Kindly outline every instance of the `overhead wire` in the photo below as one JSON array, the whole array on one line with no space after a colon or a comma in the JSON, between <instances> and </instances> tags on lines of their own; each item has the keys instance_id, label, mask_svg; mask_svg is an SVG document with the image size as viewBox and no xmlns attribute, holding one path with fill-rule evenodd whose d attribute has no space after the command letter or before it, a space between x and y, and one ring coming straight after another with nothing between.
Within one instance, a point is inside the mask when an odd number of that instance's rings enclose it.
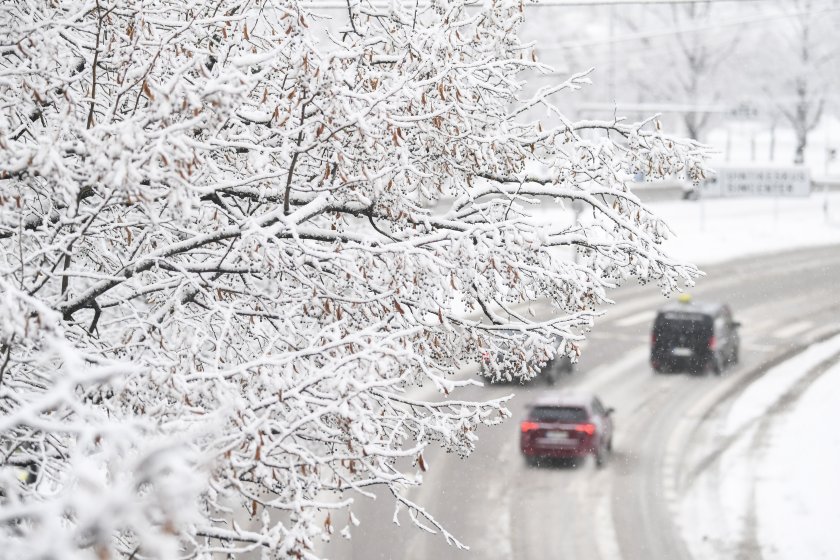
<instances>
[{"instance_id":1,"label":"overhead wire","mask_svg":"<svg viewBox=\"0 0 840 560\"><path fill-rule=\"evenodd\" d=\"M612 44L679 35L713 30L714 31L727 27L734 27L790 18L806 15L816 15L834 12L840 12L840 6L806 11L781 13L712 23L705 25L652 32L631 34L599 40L577 41L569 41L564 43L541 45L539 50L561 50L603 46L608 46Z\"/></svg>"}]
</instances>

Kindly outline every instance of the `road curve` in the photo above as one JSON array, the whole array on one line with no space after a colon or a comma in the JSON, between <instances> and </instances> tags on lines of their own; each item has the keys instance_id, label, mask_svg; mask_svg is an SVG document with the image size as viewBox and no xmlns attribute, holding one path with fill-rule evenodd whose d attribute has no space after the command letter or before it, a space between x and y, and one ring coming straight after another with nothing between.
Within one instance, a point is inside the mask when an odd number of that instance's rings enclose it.
<instances>
[{"instance_id":1,"label":"road curve","mask_svg":"<svg viewBox=\"0 0 840 560\"><path fill-rule=\"evenodd\" d=\"M727 301L742 324L741 362L721 378L680 374L654 375L648 364L648 337L654 310L665 301L651 288L635 286L619 289L614 298L618 303L596 327L575 373L559 385L595 391L608 406L616 407L615 453L606 468L598 470L590 460L577 466L526 467L518 452L518 422L525 406L544 386L491 386L463 392L459 397L481 399L516 393L510 406L514 419L501 427L481 431L477 451L466 460L437 451L430 453L424 484L409 496L435 515L455 536L471 547L469 551L458 551L439 537L414 529L404 512L401 526L394 526L392 500L383 494L375 502L358 499L354 512L363 524L354 530L352 540L336 539L321 552L334 559L418 559L441 558L613 560L658 559L691 560L691 554L681 538L675 511L686 473L697 467L689 461L708 455L693 447L693 435L709 408L739 390L760 373L762 365L788 352L805 338L840 329L840 298L836 282L840 275L840 250L832 246L748 259L705 268L707 274L692 291L696 299Z\"/></svg>"}]
</instances>

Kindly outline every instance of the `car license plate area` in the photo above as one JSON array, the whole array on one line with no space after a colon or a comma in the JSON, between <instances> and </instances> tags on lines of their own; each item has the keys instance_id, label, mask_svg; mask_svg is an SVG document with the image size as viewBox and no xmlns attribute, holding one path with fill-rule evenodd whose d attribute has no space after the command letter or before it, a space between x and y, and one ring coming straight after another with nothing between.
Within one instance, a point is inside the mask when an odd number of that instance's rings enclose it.
<instances>
[{"instance_id":1,"label":"car license plate area","mask_svg":"<svg viewBox=\"0 0 840 560\"><path fill-rule=\"evenodd\" d=\"M565 446L577 444L577 439L571 438L569 432L562 430L548 430L538 441L538 443L545 445Z\"/></svg>"},{"instance_id":2,"label":"car license plate area","mask_svg":"<svg viewBox=\"0 0 840 560\"><path fill-rule=\"evenodd\" d=\"M694 354L693 350L690 348L681 347L677 347L672 349L672 355L679 357L689 357Z\"/></svg>"}]
</instances>

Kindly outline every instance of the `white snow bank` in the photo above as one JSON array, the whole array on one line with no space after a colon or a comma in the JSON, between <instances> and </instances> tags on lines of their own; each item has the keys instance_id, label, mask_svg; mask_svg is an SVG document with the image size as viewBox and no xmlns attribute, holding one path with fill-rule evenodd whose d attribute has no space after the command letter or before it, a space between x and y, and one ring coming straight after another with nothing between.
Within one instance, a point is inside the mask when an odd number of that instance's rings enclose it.
<instances>
[{"instance_id":1,"label":"white snow bank","mask_svg":"<svg viewBox=\"0 0 840 560\"><path fill-rule=\"evenodd\" d=\"M840 193L826 193L813 193L808 198L743 198L658 202L649 203L648 207L669 224L675 235L666 245L669 255L700 265L706 265L754 255L766 254L799 248L840 244Z\"/></svg>"},{"instance_id":2,"label":"white snow bank","mask_svg":"<svg viewBox=\"0 0 840 560\"><path fill-rule=\"evenodd\" d=\"M644 204L671 227L674 235L665 245L668 254L677 259L702 266L750 256L762 255L802 248L840 244L840 192L814 192L807 198L724 198L689 201L682 200L651 202ZM573 223L574 217L570 204L546 204L532 212L538 223L558 225ZM567 250L556 253L561 257L570 258L571 253ZM580 219L588 221L584 214Z\"/></svg>"},{"instance_id":3,"label":"white snow bank","mask_svg":"<svg viewBox=\"0 0 840 560\"><path fill-rule=\"evenodd\" d=\"M730 410L724 429L724 437L740 432L750 423L765 415L770 408L789 390L813 368L823 361L840 352L840 336L836 336L814 345L792 358L770 369L759 379L751 384L736 401Z\"/></svg>"},{"instance_id":4,"label":"white snow bank","mask_svg":"<svg viewBox=\"0 0 840 560\"><path fill-rule=\"evenodd\" d=\"M840 514L837 501L840 496L840 420L840 363L817 380L796 403L795 412L785 416L772 430L768 442L769 448L756 474L758 482L755 494L757 518L757 539L761 546L761 556L764 560L787 559L830 559L838 557Z\"/></svg>"},{"instance_id":5,"label":"white snow bank","mask_svg":"<svg viewBox=\"0 0 840 560\"><path fill-rule=\"evenodd\" d=\"M840 432L832 427L840 425L840 364L833 367L809 387L797 401L789 403L790 408L771 412L772 407L815 367L840 351L840 335L810 348L773 368L739 395L723 418L719 429L706 442L709 446L724 445L723 450L716 462L706 467L686 491L679 503L678 521L692 556L698 560L725 558L761 558L765 560L837 558L836 527L840 527L840 511L836 504L840 490ZM706 424L715 425L712 418Z\"/></svg>"}]
</instances>

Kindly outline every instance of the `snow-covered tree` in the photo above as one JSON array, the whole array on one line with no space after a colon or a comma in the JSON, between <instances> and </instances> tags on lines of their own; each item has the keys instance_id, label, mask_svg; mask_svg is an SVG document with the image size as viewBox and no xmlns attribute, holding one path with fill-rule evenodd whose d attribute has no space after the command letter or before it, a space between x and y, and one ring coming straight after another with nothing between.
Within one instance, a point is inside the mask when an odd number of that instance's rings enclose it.
<instances>
[{"instance_id":1,"label":"snow-covered tree","mask_svg":"<svg viewBox=\"0 0 840 560\"><path fill-rule=\"evenodd\" d=\"M732 71L729 63L738 43L740 35L732 32L732 21L743 21L743 13L748 11L743 6L704 2L643 6L624 10L616 17L629 36L637 40L619 51L617 65L624 74L623 79L630 85L629 94L635 94L639 101L667 104L678 115L685 133L692 139L703 140L714 120L715 113L711 110L732 95L731 83L737 83L743 70ZM722 23L728 24L716 29Z\"/></svg>"},{"instance_id":2,"label":"snow-covered tree","mask_svg":"<svg viewBox=\"0 0 840 560\"><path fill-rule=\"evenodd\" d=\"M581 74L521 99L520 71L547 71L516 38L526 10L519 0L366 3L349 0L345 10L318 13L297 0L103 0L32 2L20 0L0 5L0 545L8 558L201 558L261 549L266 557L311 557L317 540L353 527L352 503L378 484L392 491L395 505L419 525L442 531L429 512L405 499L405 488L420 483L428 444L468 455L479 424L494 425L506 417L505 401L463 402L457 389L477 381L456 374L487 352L501 353L523 379L556 351L555 337L565 340L560 351L573 355L610 288L632 274L669 292L696 275L696 268L671 260L660 247L669 230L624 185L631 174L701 176L702 147L665 136L655 123L572 122L556 112L551 99L588 82ZM569 220L562 203L577 200L590 209L582 223ZM522 118L540 106L557 127ZM429 402L417 399L417 386L435 387L440 397ZM532 217L546 203L553 217L539 221ZM555 311L528 315L528 305Z\"/></svg>"},{"instance_id":3,"label":"snow-covered tree","mask_svg":"<svg viewBox=\"0 0 840 560\"><path fill-rule=\"evenodd\" d=\"M831 7L808 0L796 0L786 7L793 12L777 35L776 48L772 50L774 54L774 68L780 67L785 69L780 76L773 72L765 84L766 90L775 101L780 113L792 128L796 139L793 157L794 163L803 163L810 133L817 127L824 113L830 92L838 85L837 67L840 60L840 50L832 38L840 21L837 14L838 6Z\"/></svg>"}]
</instances>

